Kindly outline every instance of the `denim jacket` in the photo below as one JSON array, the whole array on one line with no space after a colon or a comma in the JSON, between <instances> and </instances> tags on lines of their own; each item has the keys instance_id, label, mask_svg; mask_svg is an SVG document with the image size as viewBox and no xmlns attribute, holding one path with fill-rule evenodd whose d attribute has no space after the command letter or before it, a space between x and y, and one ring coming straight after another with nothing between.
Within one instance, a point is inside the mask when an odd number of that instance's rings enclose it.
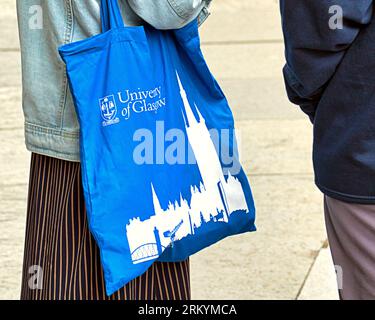
<instances>
[{"instance_id":1,"label":"denim jacket","mask_svg":"<svg viewBox=\"0 0 375 320\"><path fill-rule=\"evenodd\" d=\"M100 33L100 0L17 0L17 9L21 50L22 68L23 104L25 139L26 146L29 151L71 161L79 161L79 125L71 96L65 71L65 65L59 56L57 48L62 45L84 39ZM182 27L194 19L198 18L198 23L202 24L209 14L208 9L211 0L119 0L125 24L130 26L139 25L144 21L159 29L174 29Z\"/></svg>"}]
</instances>

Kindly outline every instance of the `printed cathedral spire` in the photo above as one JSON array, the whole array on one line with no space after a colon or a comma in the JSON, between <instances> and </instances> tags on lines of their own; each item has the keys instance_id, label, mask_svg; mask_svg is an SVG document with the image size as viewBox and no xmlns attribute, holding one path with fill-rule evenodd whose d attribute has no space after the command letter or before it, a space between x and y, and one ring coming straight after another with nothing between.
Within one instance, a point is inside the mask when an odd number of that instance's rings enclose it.
<instances>
[{"instance_id":1,"label":"printed cathedral spire","mask_svg":"<svg viewBox=\"0 0 375 320\"><path fill-rule=\"evenodd\" d=\"M190 185L191 198L189 203L186 195L181 194L179 199L160 199L154 187L155 182L151 183L152 199L154 207L153 215L147 220L142 220L138 217L130 220L126 227L128 240L134 264L154 259L160 255L160 251L188 236L192 236L207 225L214 223L230 223L230 215L237 211L248 213L249 211L241 184L238 179L230 174L225 179L219 157L204 118L196 105L192 109L178 73L176 72L177 81L182 101L181 111L184 122L188 140L195 156L196 164L201 176L201 181L199 185Z\"/></svg>"}]
</instances>

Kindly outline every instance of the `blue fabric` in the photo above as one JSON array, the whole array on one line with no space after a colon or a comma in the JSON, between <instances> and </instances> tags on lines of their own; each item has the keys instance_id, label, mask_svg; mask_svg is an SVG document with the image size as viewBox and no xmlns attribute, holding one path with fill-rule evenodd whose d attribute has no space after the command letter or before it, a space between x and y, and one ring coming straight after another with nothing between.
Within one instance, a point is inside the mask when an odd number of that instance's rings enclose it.
<instances>
[{"instance_id":1,"label":"blue fabric","mask_svg":"<svg viewBox=\"0 0 375 320\"><path fill-rule=\"evenodd\" d=\"M286 64L284 68L285 83L290 100L301 107L314 124L314 138L313 155L316 184L325 195L347 202L375 204L375 115L374 111L375 99L375 35L374 6L372 0L316 0L312 1L282 0L280 2L285 43ZM343 29L330 29L328 22L333 15L330 11L330 6L341 6L343 15Z\"/></svg>"},{"instance_id":2,"label":"blue fabric","mask_svg":"<svg viewBox=\"0 0 375 320\"><path fill-rule=\"evenodd\" d=\"M255 209L248 180L239 162L232 114L224 95L208 68L201 53L197 22L193 21L182 29L171 31L159 31L148 25L137 27L124 27L118 8L117 0L103 0L101 9L103 33L85 40L63 46L59 50L65 63L80 127L80 150L83 187L90 229L99 245L106 284L107 293L111 294L128 282L143 273L155 261L180 261L227 236L255 230Z\"/></svg>"}]
</instances>

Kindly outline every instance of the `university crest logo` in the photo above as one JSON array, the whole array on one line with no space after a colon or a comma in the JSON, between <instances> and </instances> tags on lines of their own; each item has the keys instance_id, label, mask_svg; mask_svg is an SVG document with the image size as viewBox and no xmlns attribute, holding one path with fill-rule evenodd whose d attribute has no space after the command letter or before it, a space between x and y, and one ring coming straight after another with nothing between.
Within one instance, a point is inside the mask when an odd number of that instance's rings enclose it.
<instances>
[{"instance_id":1,"label":"university crest logo","mask_svg":"<svg viewBox=\"0 0 375 320\"><path fill-rule=\"evenodd\" d=\"M102 125L105 126L111 125L119 122L119 118L115 116L118 114L117 113L117 109L116 102L114 96L115 95L110 95L98 100L101 112L101 115L103 119Z\"/></svg>"}]
</instances>

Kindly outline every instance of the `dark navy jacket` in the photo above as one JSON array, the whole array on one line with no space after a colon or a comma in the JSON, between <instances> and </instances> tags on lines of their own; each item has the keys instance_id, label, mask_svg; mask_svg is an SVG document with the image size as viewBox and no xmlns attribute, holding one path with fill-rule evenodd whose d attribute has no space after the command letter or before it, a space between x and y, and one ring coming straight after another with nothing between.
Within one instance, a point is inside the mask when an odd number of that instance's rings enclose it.
<instances>
[{"instance_id":1,"label":"dark navy jacket","mask_svg":"<svg viewBox=\"0 0 375 320\"><path fill-rule=\"evenodd\" d=\"M285 46L286 64L283 70L287 92L290 100L301 108L310 118L314 125L313 157L316 183L322 192L334 198L349 202L375 204L375 19L373 19L373 0L280 0ZM331 29L329 23L335 12L330 13L330 7L336 5L341 6L344 18L342 29Z\"/></svg>"}]
</instances>

